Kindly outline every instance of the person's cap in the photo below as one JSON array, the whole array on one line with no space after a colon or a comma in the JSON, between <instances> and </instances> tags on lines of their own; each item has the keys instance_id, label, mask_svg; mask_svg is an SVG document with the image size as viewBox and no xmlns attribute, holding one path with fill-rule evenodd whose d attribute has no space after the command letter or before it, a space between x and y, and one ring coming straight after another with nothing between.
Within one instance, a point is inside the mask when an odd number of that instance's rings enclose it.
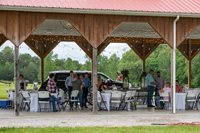
<instances>
[{"instance_id":1,"label":"person's cap","mask_svg":"<svg viewBox=\"0 0 200 133\"><path fill-rule=\"evenodd\" d=\"M160 73L160 71L157 71L157 73Z\"/></svg>"}]
</instances>

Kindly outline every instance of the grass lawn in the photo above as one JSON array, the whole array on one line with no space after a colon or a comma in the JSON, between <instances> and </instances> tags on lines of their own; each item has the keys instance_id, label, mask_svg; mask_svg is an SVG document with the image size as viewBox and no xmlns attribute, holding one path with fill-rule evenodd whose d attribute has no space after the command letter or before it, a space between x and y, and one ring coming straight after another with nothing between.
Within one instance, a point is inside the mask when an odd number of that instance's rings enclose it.
<instances>
[{"instance_id":1,"label":"grass lawn","mask_svg":"<svg viewBox=\"0 0 200 133\"><path fill-rule=\"evenodd\" d=\"M38 128L34 128L30 127L26 128L0 128L0 132L5 132L14 133L18 132L23 133L49 133L62 132L77 133L81 132L82 133L180 133L178 132L185 133L199 133L200 131L200 127L190 126L143 126L145 127L139 126L135 126L137 127L77 127L73 128L69 127L56 127Z\"/></svg>"},{"instance_id":2,"label":"grass lawn","mask_svg":"<svg viewBox=\"0 0 200 133\"><path fill-rule=\"evenodd\" d=\"M0 83L0 99L7 99L7 96L6 89L14 89L14 85L12 82L10 86L8 84ZM33 84L28 84L27 89L33 89ZM40 86L39 84L38 86Z\"/></svg>"}]
</instances>

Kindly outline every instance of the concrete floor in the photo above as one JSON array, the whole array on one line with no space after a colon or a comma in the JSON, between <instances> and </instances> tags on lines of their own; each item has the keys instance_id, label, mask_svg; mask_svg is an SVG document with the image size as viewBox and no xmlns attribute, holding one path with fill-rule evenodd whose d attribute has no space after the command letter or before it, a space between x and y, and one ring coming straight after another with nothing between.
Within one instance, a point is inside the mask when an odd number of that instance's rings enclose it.
<instances>
[{"instance_id":1,"label":"concrete floor","mask_svg":"<svg viewBox=\"0 0 200 133\"><path fill-rule=\"evenodd\" d=\"M147 108L146 105L138 105L137 110L130 111L126 111L120 110L121 111L111 110L110 112L106 111L100 111L99 110L98 115L93 115L92 111L91 110L91 106L87 109L81 110L71 111L67 107L66 111L56 112L25 112L27 111L20 112L20 116L16 117L15 117L13 109L0 109L0 127L9 127L16 126L14 127L34 126L38 127L55 126L72 126L70 127L79 126L107 126L105 125L112 126L128 126L145 125L150 126L152 122L155 123L165 123L188 122L196 122L200 121L200 110L187 110L183 111L177 110L177 114L173 114L172 115L171 110L154 110L154 108ZM67 121L69 123L66 125L60 125L63 121ZM48 122L50 121L54 121L53 124Z\"/></svg>"},{"instance_id":2,"label":"concrete floor","mask_svg":"<svg viewBox=\"0 0 200 133\"><path fill-rule=\"evenodd\" d=\"M114 116L118 115L123 116L139 116L160 115L169 115L173 116L184 115L195 115L200 116L200 110L177 110L176 114L172 114L172 111L170 110L156 110L153 108L147 108L146 105L138 105L136 110L125 111L123 110L118 111L114 109L112 109L109 112L104 110L98 111L98 115L96 116L100 116L104 115L105 116L110 115ZM20 113L19 117L29 118L30 117L49 117L47 116L56 117L63 116L67 117L80 115L81 116L94 116L92 111L91 110L91 106L89 106L89 108L81 110L69 110L69 108L66 108L65 111L57 112L34 112L20 111ZM14 113L14 109L0 109L0 118L11 118L15 117Z\"/></svg>"}]
</instances>

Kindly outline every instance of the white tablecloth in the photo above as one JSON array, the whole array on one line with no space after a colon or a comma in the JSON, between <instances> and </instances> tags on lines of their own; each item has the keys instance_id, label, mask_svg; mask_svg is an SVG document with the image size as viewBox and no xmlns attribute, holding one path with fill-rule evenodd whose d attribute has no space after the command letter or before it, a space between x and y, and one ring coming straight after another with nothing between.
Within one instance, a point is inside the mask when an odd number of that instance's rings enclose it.
<instances>
[{"instance_id":1,"label":"white tablecloth","mask_svg":"<svg viewBox=\"0 0 200 133\"><path fill-rule=\"evenodd\" d=\"M186 102L185 104L186 98L186 93L176 93L176 110L185 110L185 106Z\"/></svg>"},{"instance_id":2,"label":"white tablecloth","mask_svg":"<svg viewBox=\"0 0 200 133\"><path fill-rule=\"evenodd\" d=\"M30 105L30 112L36 112L40 111L38 100L38 93L30 93L30 102L31 100ZM41 110L42 111L53 111L53 108L52 103L48 104L40 104ZM15 92L11 92L11 100L12 98L14 102L14 96ZM57 93L51 93L51 95L55 96L57 99ZM20 104L21 106L22 97L20 94ZM64 101L64 96L63 94L61 102L62 101ZM50 104L51 104L51 110L48 108L50 108ZM56 105L57 109L58 108L57 106L57 102Z\"/></svg>"},{"instance_id":3,"label":"white tablecloth","mask_svg":"<svg viewBox=\"0 0 200 133\"><path fill-rule=\"evenodd\" d=\"M186 93L176 93L176 102L175 100L176 104L176 110L185 110L186 101L185 103L186 99ZM171 103L166 103L165 105L165 109L166 109L170 110L171 108Z\"/></svg>"},{"instance_id":4,"label":"white tablecloth","mask_svg":"<svg viewBox=\"0 0 200 133\"><path fill-rule=\"evenodd\" d=\"M101 94L103 98L106 102L105 104L109 112L110 110L110 106L114 107L119 107L119 104L115 103L113 103L110 105L111 93L101 93ZM127 104L125 109L129 108L127 109L130 110L130 103L127 103ZM125 105L125 103L122 103L120 109L122 109ZM101 104L101 108L105 108L104 104L102 102ZM126 94L124 93L121 95L123 96Z\"/></svg>"}]
</instances>

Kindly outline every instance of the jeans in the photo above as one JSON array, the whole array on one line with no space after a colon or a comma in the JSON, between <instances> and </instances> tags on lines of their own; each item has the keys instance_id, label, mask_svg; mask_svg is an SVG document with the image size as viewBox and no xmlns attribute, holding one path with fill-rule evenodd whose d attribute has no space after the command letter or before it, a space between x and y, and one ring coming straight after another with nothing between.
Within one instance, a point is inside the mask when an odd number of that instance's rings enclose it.
<instances>
[{"instance_id":1,"label":"jeans","mask_svg":"<svg viewBox=\"0 0 200 133\"><path fill-rule=\"evenodd\" d=\"M88 91L88 87L83 87L83 106L87 107L86 106L87 99Z\"/></svg>"},{"instance_id":2,"label":"jeans","mask_svg":"<svg viewBox=\"0 0 200 133\"><path fill-rule=\"evenodd\" d=\"M71 99L71 93L73 89L73 87L67 87L69 88L68 93L69 99Z\"/></svg>"},{"instance_id":3,"label":"jeans","mask_svg":"<svg viewBox=\"0 0 200 133\"><path fill-rule=\"evenodd\" d=\"M78 94L78 95L76 99L79 99L80 105L82 107L83 107L82 104L83 93L82 93ZM75 102L75 106L77 107L77 102Z\"/></svg>"},{"instance_id":4,"label":"jeans","mask_svg":"<svg viewBox=\"0 0 200 133\"><path fill-rule=\"evenodd\" d=\"M154 87L152 86L148 86L147 89L148 91L147 104L149 106L153 105L152 104L151 100L152 100L153 95L154 91Z\"/></svg>"},{"instance_id":5,"label":"jeans","mask_svg":"<svg viewBox=\"0 0 200 133\"><path fill-rule=\"evenodd\" d=\"M52 102L53 107L53 111L56 111L56 106L55 102L57 102L59 104L62 102L58 100L60 99L58 99L54 96L50 96L52 97L48 100L51 102Z\"/></svg>"},{"instance_id":6,"label":"jeans","mask_svg":"<svg viewBox=\"0 0 200 133\"><path fill-rule=\"evenodd\" d=\"M159 96L158 89L156 87L155 92L155 97Z\"/></svg>"},{"instance_id":7,"label":"jeans","mask_svg":"<svg viewBox=\"0 0 200 133\"><path fill-rule=\"evenodd\" d=\"M163 102L159 102L160 99L163 99L163 97L156 96L155 99L155 100L157 107L163 107L164 106Z\"/></svg>"}]
</instances>

